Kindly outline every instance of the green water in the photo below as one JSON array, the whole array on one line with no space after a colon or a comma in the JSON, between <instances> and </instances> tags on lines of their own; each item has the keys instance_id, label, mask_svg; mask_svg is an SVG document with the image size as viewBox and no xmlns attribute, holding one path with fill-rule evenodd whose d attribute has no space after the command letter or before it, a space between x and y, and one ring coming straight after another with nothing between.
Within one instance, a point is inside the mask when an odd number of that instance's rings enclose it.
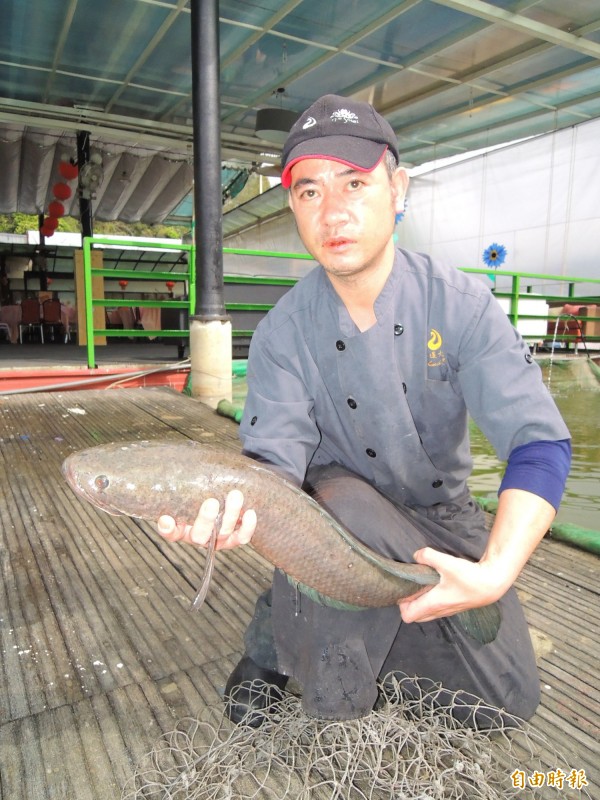
<instances>
[{"instance_id":1,"label":"green water","mask_svg":"<svg viewBox=\"0 0 600 800\"><path fill-rule=\"evenodd\" d=\"M570 523L594 530L600 530L600 384L595 377L590 381L584 369L585 365L583 360L576 370L571 366L553 364L551 368L544 364L543 369L546 386L550 378L550 389L555 400L571 433L573 442L573 461L564 496L557 518L557 522ZM497 459L490 444L476 427L471 425L471 438L474 468L469 484L472 492L477 495L496 497L505 465Z\"/></svg>"}]
</instances>

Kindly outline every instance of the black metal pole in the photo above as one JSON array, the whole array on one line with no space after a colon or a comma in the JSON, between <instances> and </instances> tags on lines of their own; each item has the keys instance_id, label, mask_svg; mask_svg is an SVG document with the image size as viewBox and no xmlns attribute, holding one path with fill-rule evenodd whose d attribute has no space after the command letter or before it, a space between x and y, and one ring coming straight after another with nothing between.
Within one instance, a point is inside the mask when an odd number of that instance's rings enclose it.
<instances>
[{"instance_id":1,"label":"black metal pole","mask_svg":"<svg viewBox=\"0 0 600 800\"><path fill-rule=\"evenodd\" d=\"M79 193L79 206L81 230L83 238L93 236L92 209L91 198L83 193L80 188ZM90 134L86 131L77 131L77 161L80 174L82 169L90 160Z\"/></svg>"},{"instance_id":2,"label":"black metal pole","mask_svg":"<svg viewBox=\"0 0 600 800\"><path fill-rule=\"evenodd\" d=\"M220 124L219 67L219 27L218 0L191 0L191 43L194 163L195 246L196 250L196 320L226 319L223 283L222 222Z\"/></svg>"}]
</instances>

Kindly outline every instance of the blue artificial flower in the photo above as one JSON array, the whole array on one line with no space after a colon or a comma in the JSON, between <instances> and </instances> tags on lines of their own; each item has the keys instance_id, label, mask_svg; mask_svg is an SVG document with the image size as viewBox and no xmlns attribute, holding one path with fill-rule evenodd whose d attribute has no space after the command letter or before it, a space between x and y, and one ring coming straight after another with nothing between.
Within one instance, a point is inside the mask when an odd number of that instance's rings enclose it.
<instances>
[{"instance_id":1,"label":"blue artificial flower","mask_svg":"<svg viewBox=\"0 0 600 800\"><path fill-rule=\"evenodd\" d=\"M496 243L492 243L483 253L483 261L487 266L497 268L503 264L507 255L507 251L505 247Z\"/></svg>"}]
</instances>

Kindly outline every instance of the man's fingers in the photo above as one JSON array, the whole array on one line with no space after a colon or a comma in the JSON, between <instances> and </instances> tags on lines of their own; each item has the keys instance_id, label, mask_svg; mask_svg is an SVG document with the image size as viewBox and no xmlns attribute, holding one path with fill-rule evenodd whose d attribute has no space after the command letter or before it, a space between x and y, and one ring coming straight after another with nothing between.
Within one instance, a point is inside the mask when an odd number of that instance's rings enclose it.
<instances>
[{"instance_id":1,"label":"man's fingers","mask_svg":"<svg viewBox=\"0 0 600 800\"><path fill-rule=\"evenodd\" d=\"M244 498L241 490L231 490L228 494L225 501L225 506L219 534L220 537L227 537L234 533L239 524Z\"/></svg>"},{"instance_id":2,"label":"man's fingers","mask_svg":"<svg viewBox=\"0 0 600 800\"><path fill-rule=\"evenodd\" d=\"M163 515L158 520L157 527L159 534L169 541L174 542L179 541L183 536L183 532L179 530L173 518L167 515Z\"/></svg>"},{"instance_id":3,"label":"man's fingers","mask_svg":"<svg viewBox=\"0 0 600 800\"><path fill-rule=\"evenodd\" d=\"M174 519L168 515L164 515L159 518L157 526L159 533L167 540L173 542L182 541L201 546L207 546L216 525L218 532L217 549L227 549L242 544L247 544L250 540L256 527L256 513L252 510L247 510L242 514L244 498L242 492L238 490L232 490L227 496L222 514L220 511L220 504L216 498L209 498L203 502L193 526L185 525L177 525Z\"/></svg>"},{"instance_id":4,"label":"man's fingers","mask_svg":"<svg viewBox=\"0 0 600 800\"><path fill-rule=\"evenodd\" d=\"M239 544L243 545L249 543L256 527L257 519L256 513L253 509L249 509L243 515L240 527L238 531L237 537Z\"/></svg>"},{"instance_id":5,"label":"man's fingers","mask_svg":"<svg viewBox=\"0 0 600 800\"><path fill-rule=\"evenodd\" d=\"M189 534L189 542L203 546L207 544L211 536L215 524L219 516L220 506L217 498L209 498L202 503L197 517L193 525Z\"/></svg>"}]
</instances>

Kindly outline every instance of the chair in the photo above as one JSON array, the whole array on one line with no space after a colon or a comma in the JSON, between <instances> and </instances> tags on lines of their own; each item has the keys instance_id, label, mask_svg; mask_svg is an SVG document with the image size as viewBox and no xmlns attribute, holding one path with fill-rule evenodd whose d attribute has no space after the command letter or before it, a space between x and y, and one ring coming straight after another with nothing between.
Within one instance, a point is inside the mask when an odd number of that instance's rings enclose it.
<instances>
[{"instance_id":1,"label":"chair","mask_svg":"<svg viewBox=\"0 0 600 800\"><path fill-rule=\"evenodd\" d=\"M9 343L11 341L10 328L7 323L1 322L0 323L0 332L5 334L6 335L6 339Z\"/></svg>"},{"instance_id":2,"label":"chair","mask_svg":"<svg viewBox=\"0 0 600 800\"><path fill-rule=\"evenodd\" d=\"M22 340L23 328L27 328L30 334L33 329L38 327L40 331L41 343L44 343L43 325L40 312L40 305L38 299L24 299L21 303L21 318L19 324L19 340L22 345Z\"/></svg>"},{"instance_id":3,"label":"chair","mask_svg":"<svg viewBox=\"0 0 600 800\"><path fill-rule=\"evenodd\" d=\"M45 300L42 306L42 320L44 328L49 328L50 330L51 341L54 341L54 334L56 327L60 328L62 333L63 326L61 305L60 300L56 299Z\"/></svg>"}]
</instances>

